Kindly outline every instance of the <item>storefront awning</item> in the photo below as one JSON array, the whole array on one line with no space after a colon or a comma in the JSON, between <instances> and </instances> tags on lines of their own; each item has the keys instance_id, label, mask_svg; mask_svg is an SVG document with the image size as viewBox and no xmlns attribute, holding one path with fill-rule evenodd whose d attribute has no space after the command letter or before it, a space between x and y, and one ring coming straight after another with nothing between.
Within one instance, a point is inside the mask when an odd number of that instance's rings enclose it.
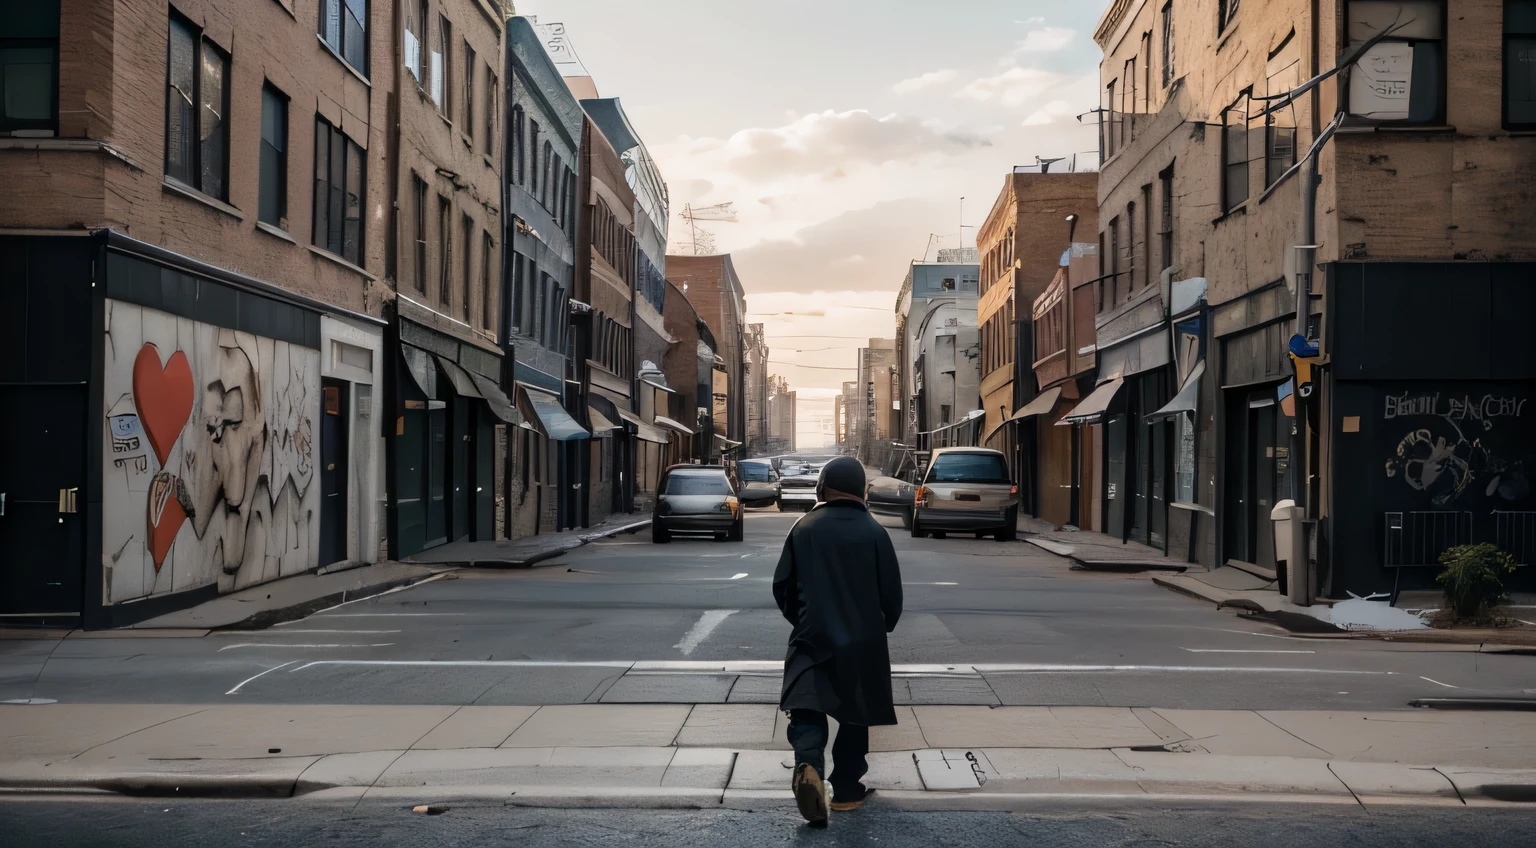
<instances>
[{"instance_id":1,"label":"storefront awning","mask_svg":"<svg viewBox=\"0 0 1536 848\"><path fill-rule=\"evenodd\" d=\"M953 429L969 423L985 415L985 410L971 410L964 416L955 422L936 428L931 431L924 431L919 435L929 435Z\"/></svg>"},{"instance_id":2,"label":"storefront awning","mask_svg":"<svg viewBox=\"0 0 1536 848\"><path fill-rule=\"evenodd\" d=\"M690 436L694 435L694 431L679 422L663 416L656 416L656 424L676 431L681 434Z\"/></svg>"},{"instance_id":3,"label":"storefront awning","mask_svg":"<svg viewBox=\"0 0 1536 848\"><path fill-rule=\"evenodd\" d=\"M658 427L641 423L636 423L636 435L640 440L659 444L670 444L671 438L666 431Z\"/></svg>"},{"instance_id":4,"label":"storefront awning","mask_svg":"<svg viewBox=\"0 0 1536 848\"><path fill-rule=\"evenodd\" d=\"M589 403L588 408L589 419L592 426L592 430L594 434L604 434L612 431L616 429L621 429L621 425L614 423L593 405Z\"/></svg>"},{"instance_id":5,"label":"storefront awning","mask_svg":"<svg viewBox=\"0 0 1536 848\"><path fill-rule=\"evenodd\" d=\"M1177 416L1184 413L1194 413L1197 409L1201 381L1205 368L1205 360L1200 360L1195 366L1174 398L1167 404L1144 417L1145 421L1150 424Z\"/></svg>"},{"instance_id":6,"label":"storefront awning","mask_svg":"<svg viewBox=\"0 0 1536 848\"><path fill-rule=\"evenodd\" d=\"M488 378L472 372L466 372L494 415L505 423L513 425L520 425L525 422L510 400L497 384Z\"/></svg>"},{"instance_id":7,"label":"storefront awning","mask_svg":"<svg viewBox=\"0 0 1536 848\"><path fill-rule=\"evenodd\" d=\"M616 411L621 419L637 426L645 425L646 423L637 415L621 406L616 406Z\"/></svg>"},{"instance_id":8,"label":"storefront awning","mask_svg":"<svg viewBox=\"0 0 1536 848\"><path fill-rule=\"evenodd\" d=\"M407 369L416 385L429 401L437 399L437 371L432 354L414 346L402 344L401 350Z\"/></svg>"},{"instance_id":9,"label":"storefront awning","mask_svg":"<svg viewBox=\"0 0 1536 848\"><path fill-rule=\"evenodd\" d=\"M1055 406L1063 390L1059 385L1043 391L1013 414L1008 420L1013 421L1021 421L1031 417L1049 413Z\"/></svg>"},{"instance_id":10,"label":"storefront awning","mask_svg":"<svg viewBox=\"0 0 1536 848\"><path fill-rule=\"evenodd\" d=\"M724 436L717 433L715 436L715 440L722 450L728 451L742 446L742 442L732 440Z\"/></svg>"},{"instance_id":11,"label":"storefront awning","mask_svg":"<svg viewBox=\"0 0 1536 848\"><path fill-rule=\"evenodd\" d=\"M1118 377L1100 385L1058 422L1056 426L1098 423L1103 414L1114 399L1124 382L1124 378Z\"/></svg>"},{"instance_id":12,"label":"storefront awning","mask_svg":"<svg viewBox=\"0 0 1536 848\"><path fill-rule=\"evenodd\" d=\"M557 395L523 385L519 385L517 398L519 411L542 434L554 441L570 441L590 438L590 434L564 410Z\"/></svg>"},{"instance_id":13,"label":"storefront awning","mask_svg":"<svg viewBox=\"0 0 1536 848\"><path fill-rule=\"evenodd\" d=\"M467 371L457 364L441 356L434 356L438 364L447 377L455 393L463 397L483 398Z\"/></svg>"}]
</instances>

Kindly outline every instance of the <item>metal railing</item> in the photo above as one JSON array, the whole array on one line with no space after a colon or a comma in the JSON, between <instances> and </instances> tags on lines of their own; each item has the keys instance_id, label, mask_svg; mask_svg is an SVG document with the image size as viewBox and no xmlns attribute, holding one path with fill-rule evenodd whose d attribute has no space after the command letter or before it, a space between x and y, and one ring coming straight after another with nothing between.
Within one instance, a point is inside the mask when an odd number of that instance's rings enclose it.
<instances>
[{"instance_id":1,"label":"metal railing","mask_svg":"<svg viewBox=\"0 0 1536 848\"><path fill-rule=\"evenodd\" d=\"M1472 513L1463 511L1402 511L1384 513L1384 567L1408 567L1437 566L1440 554L1451 547L1472 543Z\"/></svg>"},{"instance_id":2,"label":"metal railing","mask_svg":"<svg viewBox=\"0 0 1536 848\"><path fill-rule=\"evenodd\" d=\"M1495 534L1494 543L1500 550L1510 553L1518 565L1532 565L1536 560L1536 511L1494 511L1495 523Z\"/></svg>"}]
</instances>

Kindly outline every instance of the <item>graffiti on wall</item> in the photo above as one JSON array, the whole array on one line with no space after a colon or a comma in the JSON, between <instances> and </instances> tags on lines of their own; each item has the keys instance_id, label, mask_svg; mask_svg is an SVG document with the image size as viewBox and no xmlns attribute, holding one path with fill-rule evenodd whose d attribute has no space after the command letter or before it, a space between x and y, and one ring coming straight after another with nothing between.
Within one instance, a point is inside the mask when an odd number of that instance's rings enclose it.
<instances>
[{"instance_id":1,"label":"graffiti on wall","mask_svg":"<svg viewBox=\"0 0 1536 848\"><path fill-rule=\"evenodd\" d=\"M1463 504L1472 497L1506 502L1526 500L1532 491L1527 462L1526 431L1531 424L1524 416L1529 400L1512 391L1477 392L1411 391L1384 395L1383 422L1408 424L1385 465L1386 475L1426 495L1434 507Z\"/></svg>"},{"instance_id":2,"label":"graffiti on wall","mask_svg":"<svg viewBox=\"0 0 1536 848\"><path fill-rule=\"evenodd\" d=\"M317 562L319 491L314 482L314 420L319 404L319 351L205 324L134 305L108 300L105 389L107 449L103 455L104 593L108 604L216 584L222 592L311 569Z\"/></svg>"}]
</instances>

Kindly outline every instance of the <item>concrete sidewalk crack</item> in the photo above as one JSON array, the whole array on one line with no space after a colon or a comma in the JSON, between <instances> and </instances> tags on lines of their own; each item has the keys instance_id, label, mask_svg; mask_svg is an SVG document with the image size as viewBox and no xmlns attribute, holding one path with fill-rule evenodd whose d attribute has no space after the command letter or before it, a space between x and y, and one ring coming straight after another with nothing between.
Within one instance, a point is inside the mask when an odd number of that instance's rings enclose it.
<instances>
[{"instance_id":1,"label":"concrete sidewalk crack","mask_svg":"<svg viewBox=\"0 0 1536 848\"><path fill-rule=\"evenodd\" d=\"M1254 714L1273 726L1295 739L1316 750L1321 751L1329 757L1336 756L1331 752L1321 747L1311 743L1285 728L1280 726L1271 720L1261 712L1254 711Z\"/></svg>"},{"instance_id":2,"label":"concrete sidewalk crack","mask_svg":"<svg viewBox=\"0 0 1536 848\"><path fill-rule=\"evenodd\" d=\"M113 743L147 730L204 712L205 708L164 720L148 726L134 729L115 738L89 747L79 753L72 755L69 759L74 760L93 750Z\"/></svg>"},{"instance_id":3,"label":"concrete sidewalk crack","mask_svg":"<svg viewBox=\"0 0 1536 848\"><path fill-rule=\"evenodd\" d=\"M688 722L691 718L693 712L698 705L689 705L688 712L684 720L680 725L678 729L670 743L670 747L677 747L679 739L683 730L687 727Z\"/></svg>"},{"instance_id":4,"label":"concrete sidewalk crack","mask_svg":"<svg viewBox=\"0 0 1536 848\"><path fill-rule=\"evenodd\" d=\"M386 765L370 783L368 787L358 797L353 806L354 811L361 802L377 784L384 774L426 737L453 717L465 707L460 705L450 713L419 736ZM290 793L290 797L296 792L298 783L306 772L316 764L312 764L305 768L295 780L294 791ZM322 757L314 762L318 763L326 757Z\"/></svg>"},{"instance_id":5,"label":"concrete sidewalk crack","mask_svg":"<svg viewBox=\"0 0 1536 848\"><path fill-rule=\"evenodd\" d=\"M1352 788L1333 770L1332 763L1328 761L1325 765L1333 776L1341 783L1363 810L1369 810Z\"/></svg>"},{"instance_id":6,"label":"concrete sidewalk crack","mask_svg":"<svg viewBox=\"0 0 1536 848\"><path fill-rule=\"evenodd\" d=\"M1445 778L1450 785L1460 801L1465 807L1467 803L1459 788L1452 779L1437 767L1433 767L1431 770Z\"/></svg>"}]
</instances>

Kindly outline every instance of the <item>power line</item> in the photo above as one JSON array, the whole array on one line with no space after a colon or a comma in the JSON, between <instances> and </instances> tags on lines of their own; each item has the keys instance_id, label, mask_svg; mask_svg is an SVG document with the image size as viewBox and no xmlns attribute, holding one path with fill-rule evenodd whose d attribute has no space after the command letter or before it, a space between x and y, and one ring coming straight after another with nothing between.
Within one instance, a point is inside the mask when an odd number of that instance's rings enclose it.
<instances>
[{"instance_id":1,"label":"power line","mask_svg":"<svg viewBox=\"0 0 1536 848\"><path fill-rule=\"evenodd\" d=\"M807 365L778 360L769 360L770 363L784 365L794 367L821 370L858 370L857 366L823 366Z\"/></svg>"}]
</instances>

